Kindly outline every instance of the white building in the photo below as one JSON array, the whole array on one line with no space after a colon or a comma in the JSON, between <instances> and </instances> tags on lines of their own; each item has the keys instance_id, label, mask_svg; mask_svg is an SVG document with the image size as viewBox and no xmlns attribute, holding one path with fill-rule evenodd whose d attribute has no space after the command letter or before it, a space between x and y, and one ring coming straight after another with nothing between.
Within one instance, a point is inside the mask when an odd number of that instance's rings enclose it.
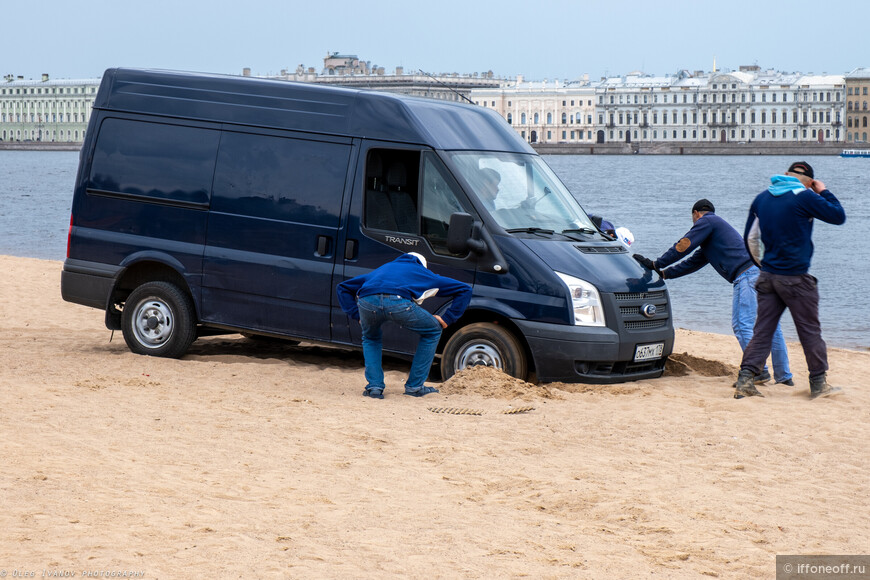
<instances>
[{"instance_id":1,"label":"white building","mask_svg":"<svg viewBox=\"0 0 870 580\"><path fill-rule=\"evenodd\" d=\"M84 138L100 79L66 80L49 80L48 74L43 74L41 80L28 80L7 75L0 84L0 140L24 142L81 142Z\"/></svg>"},{"instance_id":2,"label":"white building","mask_svg":"<svg viewBox=\"0 0 870 580\"><path fill-rule=\"evenodd\" d=\"M521 80L496 90L472 90L472 101L497 110L530 143L564 143L760 142L820 142L844 140L843 126L845 84L843 75L809 75L760 70L756 65L736 71L707 73L682 71L674 75L656 76L636 72L595 82L557 83L525 83Z\"/></svg>"}]
</instances>

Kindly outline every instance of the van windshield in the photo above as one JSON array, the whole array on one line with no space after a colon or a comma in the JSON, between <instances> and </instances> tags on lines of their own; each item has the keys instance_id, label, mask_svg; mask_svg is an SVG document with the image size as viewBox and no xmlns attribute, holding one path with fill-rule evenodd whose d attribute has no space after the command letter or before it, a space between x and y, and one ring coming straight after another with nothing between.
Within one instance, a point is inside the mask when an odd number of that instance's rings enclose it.
<instances>
[{"instance_id":1,"label":"van windshield","mask_svg":"<svg viewBox=\"0 0 870 580\"><path fill-rule=\"evenodd\" d=\"M471 187L476 196L499 224L508 231L521 230L535 231L550 230L557 233L568 232L594 233L598 231L577 201L540 157L533 155L496 152L475 152L446 152L452 165Z\"/></svg>"}]
</instances>

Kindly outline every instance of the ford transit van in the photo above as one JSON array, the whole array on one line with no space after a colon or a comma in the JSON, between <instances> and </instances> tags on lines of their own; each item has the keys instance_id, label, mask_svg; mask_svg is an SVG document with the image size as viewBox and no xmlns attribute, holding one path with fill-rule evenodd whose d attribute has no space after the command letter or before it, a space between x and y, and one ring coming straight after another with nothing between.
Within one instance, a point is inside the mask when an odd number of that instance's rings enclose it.
<instances>
[{"instance_id":1,"label":"ford transit van","mask_svg":"<svg viewBox=\"0 0 870 580\"><path fill-rule=\"evenodd\" d=\"M495 366L516 377L544 381L607 383L660 376L675 339L665 282L631 258L624 245L601 232L538 154L499 115L483 107L389 94L254 78L118 68L105 71L84 141L73 199L68 248L61 282L63 299L103 311L107 328L121 331L132 352L163 357L182 357L196 337L216 333L243 333L358 348L361 344L360 327L340 310L334 288L340 281L365 273L410 250L425 255L433 272L472 284L474 296L462 319L445 329L438 350L443 378L474 365ZM416 335L396 327L385 328L384 351L403 357L413 355ZM424 303L435 315L447 307L437 296Z\"/></svg>"}]
</instances>

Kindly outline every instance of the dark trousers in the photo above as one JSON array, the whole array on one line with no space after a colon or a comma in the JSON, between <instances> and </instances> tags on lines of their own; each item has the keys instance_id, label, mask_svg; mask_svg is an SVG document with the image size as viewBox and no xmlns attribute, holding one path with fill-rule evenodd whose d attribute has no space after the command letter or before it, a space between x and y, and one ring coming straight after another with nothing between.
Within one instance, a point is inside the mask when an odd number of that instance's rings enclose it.
<instances>
[{"instance_id":1,"label":"dark trousers","mask_svg":"<svg viewBox=\"0 0 870 580\"><path fill-rule=\"evenodd\" d=\"M814 377L825 373L828 369L826 345L821 336L821 328L819 318L819 295L817 285L817 279L809 274L790 276L777 275L761 271L756 285L758 305L757 315L752 338L744 352L740 369L747 369L757 374L763 367L771 351L773 336L784 310L788 308L793 319L806 360L810 377Z\"/></svg>"}]
</instances>

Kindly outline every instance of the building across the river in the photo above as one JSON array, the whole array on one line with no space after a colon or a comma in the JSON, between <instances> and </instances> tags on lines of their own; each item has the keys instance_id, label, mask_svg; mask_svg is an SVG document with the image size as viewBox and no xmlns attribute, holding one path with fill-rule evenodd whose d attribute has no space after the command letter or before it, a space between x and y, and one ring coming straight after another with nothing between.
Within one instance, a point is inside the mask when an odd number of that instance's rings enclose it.
<instances>
[{"instance_id":1,"label":"building across the river","mask_svg":"<svg viewBox=\"0 0 870 580\"><path fill-rule=\"evenodd\" d=\"M745 66L736 71L680 71L671 75L657 76L637 72L590 81L587 75L571 81L527 81L521 76L508 79L498 78L490 71L474 74L407 72L400 66L390 75L383 68L349 54L327 53L320 71L300 65L292 73L285 70L265 78L395 92L421 97L470 102L495 110L529 143L553 147L607 145L615 152L634 149L672 151L674 146L695 145L709 149L724 145L780 146L867 142L870 68L857 68L845 75L790 73ZM16 144L82 143L100 79L54 80L44 73L40 81L7 75L0 84L0 147ZM250 68L241 73L251 77Z\"/></svg>"},{"instance_id":2,"label":"building across the river","mask_svg":"<svg viewBox=\"0 0 870 580\"><path fill-rule=\"evenodd\" d=\"M22 142L68 142L79 143L83 141L100 79L67 80L51 80L48 74L43 74L41 80L27 80L7 74L0 86L0 140Z\"/></svg>"},{"instance_id":3,"label":"building across the river","mask_svg":"<svg viewBox=\"0 0 870 580\"><path fill-rule=\"evenodd\" d=\"M870 109L867 108L870 100L870 68L857 68L845 75L846 95L846 144L868 144L868 118L870 118Z\"/></svg>"},{"instance_id":4,"label":"building across the river","mask_svg":"<svg viewBox=\"0 0 870 580\"><path fill-rule=\"evenodd\" d=\"M750 142L805 143L841 142L846 138L843 128L845 85L844 76L785 73L750 66L727 72L681 71L673 75L655 76L637 72L590 82L586 79L562 83L526 83L521 80L495 89L472 90L472 98L477 104L495 109L531 143L637 143L642 144L684 142L703 143L746 143Z\"/></svg>"}]
</instances>

